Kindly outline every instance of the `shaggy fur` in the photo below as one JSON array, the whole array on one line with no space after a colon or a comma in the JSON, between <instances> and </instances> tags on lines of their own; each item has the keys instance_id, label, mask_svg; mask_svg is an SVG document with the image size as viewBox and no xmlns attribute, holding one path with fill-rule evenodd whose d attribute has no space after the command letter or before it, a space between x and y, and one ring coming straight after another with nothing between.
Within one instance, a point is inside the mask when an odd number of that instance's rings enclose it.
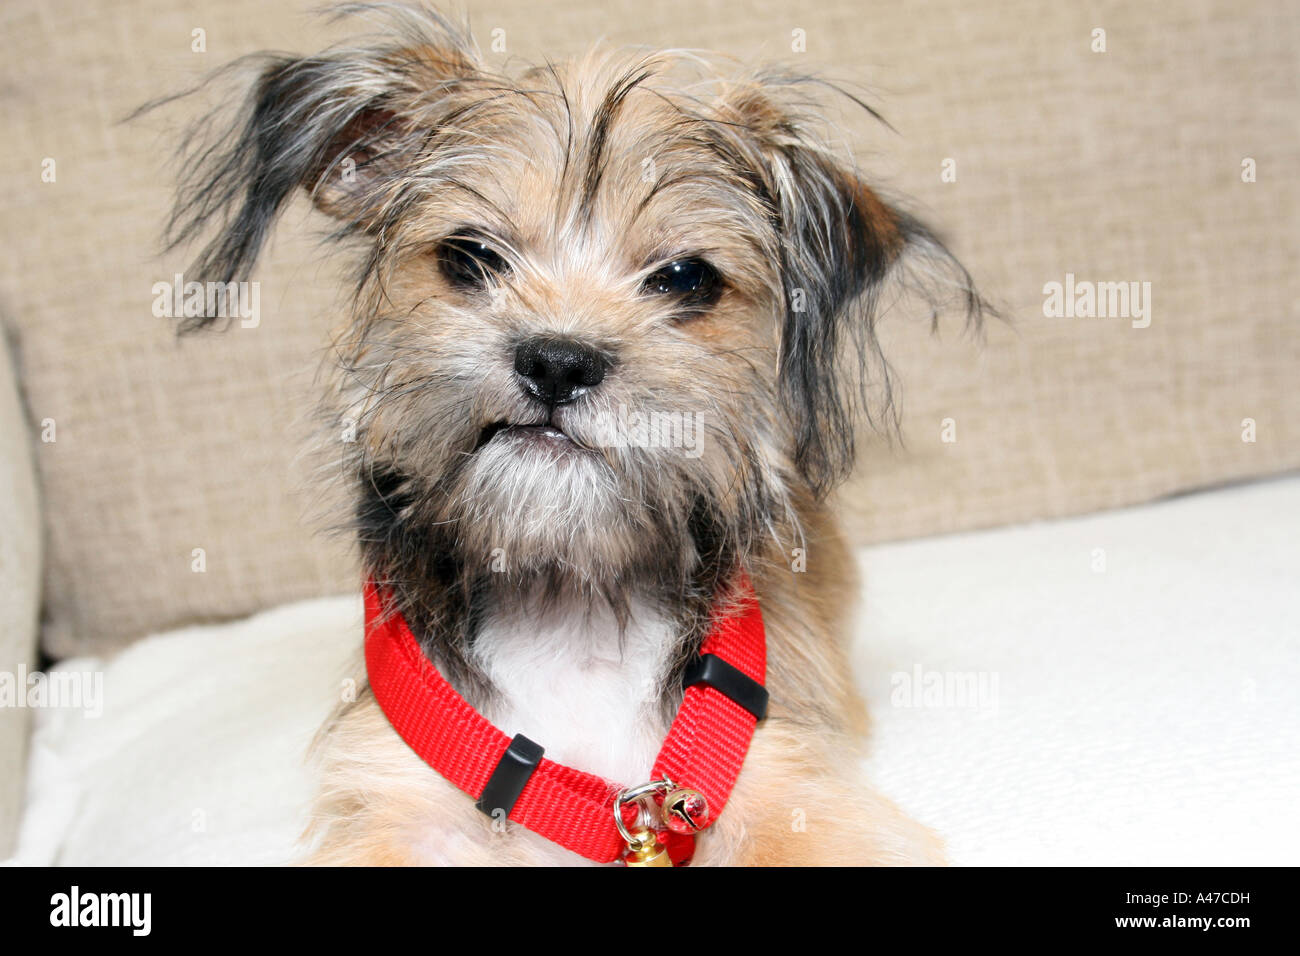
<instances>
[{"instance_id":1,"label":"shaggy fur","mask_svg":"<svg viewBox=\"0 0 1300 956\"><path fill-rule=\"evenodd\" d=\"M191 138L170 237L179 244L214 230L190 277L225 282L244 278L293 191L304 188L360 255L354 309L336 333L337 375L325 405L331 433L354 423L357 440L344 446L365 570L388 588L430 658L469 700L513 734L512 720L564 727L545 698L524 704L526 674L542 650L523 646L529 627L559 636L544 654L560 699L592 674L590 661L640 661L646 687L621 692L615 665L572 739L542 739L550 755L601 773L639 766L643 778L681 698L680 673L742 569L752 578L768 628L770 705L728 809L699 842L698 863L893 863L937 860L935 842L856 780L856 735L864 729L845 654L845 621L855 589L851 559L822 501L853 464L853 425L861 413L889 421L888 382L874 337L878 312L900 286L919 288L935 310L953 301L974 321L984 309L965 271L923 225L886 204L817 138L816 80L779 70L744 71L721 58L689 52L597 49L586 57L502 76L485 67L466 31L421 7L351 5L342 11L380 21L379 37L305 57L266 55L240 65L258 75L235 117L209 116ZM515 826L500 832L397 738L367 693L324 728L314 842L315 862L574 862L578 858ZM605 370L602 379L561 404L540 403L523 385L520 346L540 340L569 342ZM698 450L608 441L608 424L629 412L685 416L701 428ZM703 262L699 290L664 287L665 268ZM612 728L635 725L637 741L612 740ZM563 433L559 440L519 427L545 425ZM807 571L791 570L796 548L806 555Z\"/></svg>"}]
</instances>

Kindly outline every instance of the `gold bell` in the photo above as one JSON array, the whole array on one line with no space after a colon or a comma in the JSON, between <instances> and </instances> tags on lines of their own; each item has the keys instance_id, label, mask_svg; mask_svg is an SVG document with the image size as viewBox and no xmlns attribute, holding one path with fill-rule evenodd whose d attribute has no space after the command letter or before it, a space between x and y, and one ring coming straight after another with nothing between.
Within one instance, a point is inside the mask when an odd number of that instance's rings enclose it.
<instances>
[{"instance_id":1,"label":"gold bell","mask_svg":"<svg viewBox=\"0 0 1300 956\"><path fill-rule=\"evenodd\" d=\"M685 788L675 788L668 791L664 798L661 811L666 826L672 831L679 834L693 834L698 832L709 824L709 808L705 797L697 791Z\"/></svg>"},{"instance_id":2,"label":"gold bell","mask_svg":"<svg viewBox=\"0 0 1300 956\"><path fill-rule=\"evenodd\" d=\"M658 837L654 831L648 828L639 828L631 833L632 839L623 858L624 865L630 867L673 867L666 845Z\"/></svg>"}]
</instances>

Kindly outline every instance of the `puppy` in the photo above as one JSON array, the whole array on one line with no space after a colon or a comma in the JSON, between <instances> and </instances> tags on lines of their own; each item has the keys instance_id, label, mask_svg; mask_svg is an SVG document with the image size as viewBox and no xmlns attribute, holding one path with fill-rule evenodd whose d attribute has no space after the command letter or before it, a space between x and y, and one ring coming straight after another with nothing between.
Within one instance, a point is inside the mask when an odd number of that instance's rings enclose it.
<instances>
[{"instance_id":1,"label":"puppy","mask_svg":"<svg viewBox=\"0 0 1300 956\"><path fill-rule=\"evenodd\" d=\"M696 52L598 49L581 59L499 74L483 62L467 32L427 8L347 8L380 21L380 35L311 56L257 58L257 77L234 122L205 121L191 139L170 237L179 244L216 229L190 273L217 284L246 279L275 220L296 190L305 190L359 256L354 305L334 337L337 359L324 413L354 499L356 540L378 610L369 625L398 619L419 648L412 681L440 682L492 727L543 745L546 760L608 782L606 829L635 824L628 849L651 851L666 837L664 791L694 781L653 781L651 767L687 698L686 675L718 622L757 604L765 645L767 709L746 718L740 774L701 819L687 820L693 865L940 863L939 842L862 783L857 742L865 726L847 658L847 620L857 588L853 559L824 501L853 465L855 417L890 415L873 325L898 288L918 287L935 310L952 300L975 322L985 308L964 270L922 224L881 200L820 138L810 97L825 85L779 69L748 71ZM319 864L561 864L608 860L533 831L508 807L488 808L434 767L370 687L339 710L319 736L319 784L307 860ZM617 798L620 788L646 782L650 799ZM187 331L212 324L207 315L187 319ZM343 422L356 440L336 441ZM860 408L874 391L884 404Z\"/></svg>"}]
</instances>

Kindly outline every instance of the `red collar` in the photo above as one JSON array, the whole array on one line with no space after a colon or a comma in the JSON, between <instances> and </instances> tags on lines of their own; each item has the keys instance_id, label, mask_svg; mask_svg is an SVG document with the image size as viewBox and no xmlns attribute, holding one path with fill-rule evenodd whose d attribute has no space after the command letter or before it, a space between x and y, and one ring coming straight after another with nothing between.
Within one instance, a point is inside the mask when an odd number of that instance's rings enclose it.
<instances>
[{"instance_id":1,"label":"red collar","mask_svg":"<svg viewBox=\"0 0 1300 956\"><path fill-rule=\"evenodd\" d=\"M479 808L490 815L506 817L590 860L608 864L623 857L629 847L615 823L614 804L623 786L543 758L541 747L519 734L512 739L475 710L426 658L400 612L386 613L377 585L368 581L365 591L366 619L365 653L369 682L378 703L397 733L434 770L479 801ZM670 781L677 790L692 790L703 796L707 809L700 815L698 801L692 802L693 821L671 820L673 832L660 831L675 862L689 856L694 837L678 835L707 825L718 817L735 784L757 722L766 711L766 646L761 611L747 579L731 614L717 616L698 657L687 669L684 697L650 775L652 781ZM636 800L618 805L625 825L634 826L639 812ZM665 786L650 788L653 798L662 805Z\"/></svg>"}]
</instances>

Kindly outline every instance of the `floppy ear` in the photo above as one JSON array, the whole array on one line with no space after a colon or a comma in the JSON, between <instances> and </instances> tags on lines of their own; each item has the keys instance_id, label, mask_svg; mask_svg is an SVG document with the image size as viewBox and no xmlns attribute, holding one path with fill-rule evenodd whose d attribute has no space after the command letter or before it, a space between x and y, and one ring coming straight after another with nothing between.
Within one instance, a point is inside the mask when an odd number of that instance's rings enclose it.
<instances>
[{"instance_id":1,"label":"floppy ear","mask_svg":"<svg viewBox=\"0 0 1300 956\"><path fill-rule=\"evenodd\" d=\"M765 78L734 96L730 103L759 142L763 157L762 175L773 208L778 240L783 301L780 335L779 377L793 423L795 463L816 492L824 493L850 473L854 460L854 432L859 413L873 424L897 425L888 368L874 332L888 290L918 292L930 309L933 322L952 301L976 324L987 309L966 270L922 223L887 204L815 137L792 111L781 108L770 94L808 80L784 75ZM875 394L876 408L866 399L869 391Z\"/></svg>"},{"instance_id":2,"label":"floppy ear","mask_svg":"<svg viewBox=\"0 0 1300 956\"><path fill-rule=\"evenodd\" d=\"M395 201L394 181L423 147L440 104L477 73L471 42L439 18L407 23L406 27L426 32L369 48L339 49L304 58L263 55L252 59L262 64L257 80L233 118L220 108L195 126L181 148L184 169L166 235L169 249L185 244L218 223L218 228L186 276L201 282L229 282L247 278L273 225L296 189L307 189L318 208L340 221L335 238L380 230ZM211 324L211 318L199 317L182 331Z\"/></svg>"}]
</instances>

